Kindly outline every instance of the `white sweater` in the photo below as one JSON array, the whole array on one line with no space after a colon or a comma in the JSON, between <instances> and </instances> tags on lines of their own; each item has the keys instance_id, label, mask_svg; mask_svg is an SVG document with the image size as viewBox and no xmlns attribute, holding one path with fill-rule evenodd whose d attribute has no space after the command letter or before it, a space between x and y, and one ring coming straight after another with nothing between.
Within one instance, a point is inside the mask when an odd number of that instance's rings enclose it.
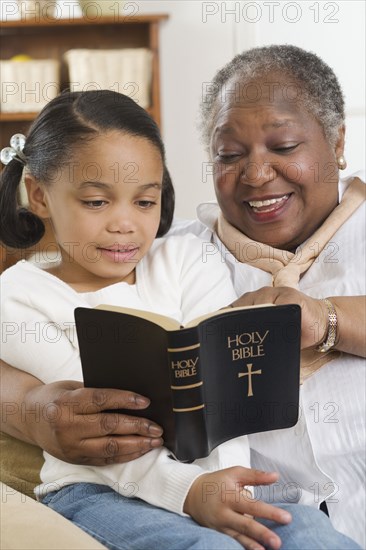
<instances>
[{"instance_id":1,"label":"white sweater","mask_svg":"<svg viewBox=\"0 0 366 550\"><path fill-rule=\"evenodd\" d=\"M365 436L365 402L366 382L365 359L344 353L319 370L301 386L301 407L299 420L296 427L249 436L252 468L280 472L280 481L270 487L260 487L257 496L270 502L296 502L316 506L326 498L332 522L337 529L354 539L365 549L365 519L366 515L365 460L366 445ZM299 290L315 298L366 294L366 241L365 204L363 204L337 232L310 268L300 280ZM220 254L230 269L237 295L273 284L271 275L255 267L238 262L218 238L214 230L219 210L217 203L211 202L198 206L199 221L175 223L171 235L190 231L203 239L204 256L208 258ZM339 183L339 198L341 199L348 183L348 179ZM356 174L363 179L365 174Z\"/></svg>"},{"instance_id":2,"label":"white sweater","mask_svg":"<svg viewBox=\"0 0 366 550\"><path fill-rule=\"evenodd\" d=\"M1 354L3 359L13 365L32 374L47 383L65 379L82 380L78 344L74 328L74 309L79 306L90 307L103 303L153 311L175 318L182 324L201 315L218 309L232 302L236 298L228 269L218 256L205 261L202 257L202 241L192 236L156 240L151 250L136 267L136 285L118 283L91 293L78 293L56 277L28 262L22 261L4 272L1 278L2 300L1 306L2 334ZM131 462L102 467L78 466L61 461L45 453L45 463L41 473L42 484L35 491L39 497L64 485L79 482L88 482L108 485L123 495L138 497L150 503L181 514L187 492L194 479L202 473L235 465L249 466L249 453L248 438L242 437L228 442L213 451L209 457L197 460L191 464L182 464L172 459L168 450L164 448L154 450Z\"/></svg>"}]
</instances>

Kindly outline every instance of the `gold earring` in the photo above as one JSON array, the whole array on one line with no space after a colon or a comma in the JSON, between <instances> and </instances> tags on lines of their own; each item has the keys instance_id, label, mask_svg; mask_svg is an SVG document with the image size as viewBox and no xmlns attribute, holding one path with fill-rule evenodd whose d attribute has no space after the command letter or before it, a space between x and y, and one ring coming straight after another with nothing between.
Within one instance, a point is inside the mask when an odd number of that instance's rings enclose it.
<instances>
[{"instance_id":1,"label":"gold earring","mask_svg":"<svg viewBox=\"0 0 366 550\"><path fill-rule=\"evenodd\" d=\"M342 154L339 158L338 156L337 163L338 167L340 170L344 170L347 166L347 163L345 158Z\"/></svg>"}]
</instances>

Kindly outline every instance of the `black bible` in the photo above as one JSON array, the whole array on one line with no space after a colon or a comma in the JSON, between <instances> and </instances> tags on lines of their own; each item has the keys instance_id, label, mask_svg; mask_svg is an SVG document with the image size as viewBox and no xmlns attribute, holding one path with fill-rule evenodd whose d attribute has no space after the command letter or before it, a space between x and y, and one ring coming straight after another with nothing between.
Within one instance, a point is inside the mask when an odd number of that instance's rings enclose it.
<instances>
[{"instance_id":1,"label":"black bible","mask_svg":"<svg viewBox=\"0 0 366 550\"><path fill-rule=\"evenodd\" d=\"M150 406L142 411L122 410L127 414L149 418L163 427L164 444L178 460L188 461L207 456L218 444L242 435L292 427L298 420L301 323L301 309L297 304L285 305L270 305L240 308L229 308L201 317L182 327L175 320L149 312L110 306L99 306L95 308L76 308L75 316L85 387L116 388L133 391L148 397L151 401Z\"/></svg>"}]
</instances>

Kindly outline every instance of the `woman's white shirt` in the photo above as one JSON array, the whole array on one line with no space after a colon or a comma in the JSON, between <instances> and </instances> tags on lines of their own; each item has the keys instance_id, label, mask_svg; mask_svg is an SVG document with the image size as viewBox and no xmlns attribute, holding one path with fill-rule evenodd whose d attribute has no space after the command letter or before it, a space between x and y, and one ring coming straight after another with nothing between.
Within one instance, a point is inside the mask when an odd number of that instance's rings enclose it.
<instances>
[{"instance_id":1,"label":"woman's white shirt","mask_svg":"<svg viewBox=\"0 0 366 550\"><path fill-rule=\"evenodd\" d=\"M280 472L280 481L272 486L258 488L257 497L271 502L296 502L316 506L326 499L332 521L336 528L352 537L365 548L365 519L366 515L365 498L365 400L366 380L365 359L342 353L339 357L328 363L307 380L301 388L301 405L299 422L294 428L249 435L252 468ZM364 202L330 240L313 264L300 280L299 290L315 298L366 294L366 211ZM177 222L173 227L172 234L190 231L204 240L204 252L207 258L219 254L229 267L235 289L239 295L267 286L272 286L272 276L268 273L250 265L238 262L217 236L214 229L220 207L214 202L200 204L197 211L199 220L194 222ZM339 198L341 198L351 178L339 182ZM364 181L364 173L357 173L359 177Z\"/></svg>"}]
</instances>

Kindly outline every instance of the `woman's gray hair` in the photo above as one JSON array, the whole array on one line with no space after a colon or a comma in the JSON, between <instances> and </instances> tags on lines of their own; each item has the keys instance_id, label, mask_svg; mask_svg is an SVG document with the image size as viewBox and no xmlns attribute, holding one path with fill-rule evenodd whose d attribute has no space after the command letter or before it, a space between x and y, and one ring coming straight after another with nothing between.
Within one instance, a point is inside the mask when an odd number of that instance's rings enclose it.
<instances>
[{"instance_id":1,"label":"woman's gray hair","mask_svg":"<svg viewBox=\"0 0 366 550\"><path fill-rule=\"evenodd\" d=\"M225 93L231 98L235 93L239 99L247 85L246 95L252 98L257 90L248 88L254 85L254 80L272 74L280 75L289 78L289 84L287 92L289 101L298 101L302 104L303 108L313 115L322 127L325 135L332 146L336 143L339 129L344 123L345 118L343 93L334 71L321 59L313 53L292 45L273 45L252 49L237 55L220 70L216 74L212 82L206 84L206 90L201 105L201 121L200 126L203 142L208 150L215 119ZM227 88L235 82L238 86Z\"/></svg>"}]
</instances>

